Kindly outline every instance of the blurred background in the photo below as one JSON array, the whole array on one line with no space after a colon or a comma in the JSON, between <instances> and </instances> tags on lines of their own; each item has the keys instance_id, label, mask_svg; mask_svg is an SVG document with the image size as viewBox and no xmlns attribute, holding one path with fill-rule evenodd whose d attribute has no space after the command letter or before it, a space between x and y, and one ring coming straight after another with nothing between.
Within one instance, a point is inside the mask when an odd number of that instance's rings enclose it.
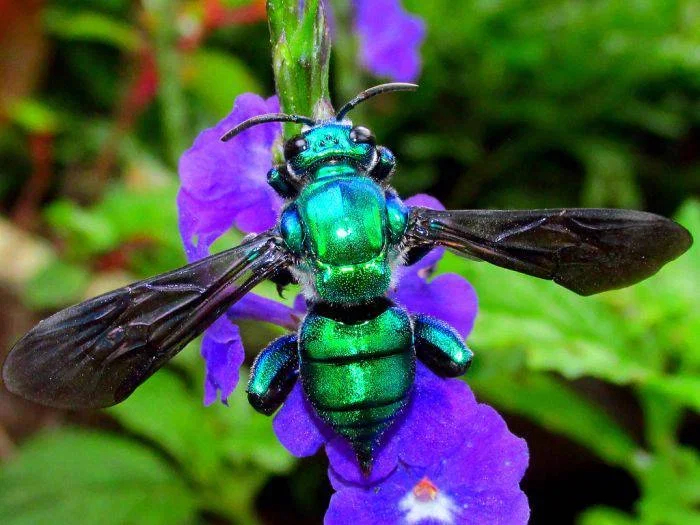
<instances>
[{"instance_id":1,"label":"blurred background","mask_svg":"<svg viewBox=\"0 0 700 525\"><path fill-rule=\"evenodd\" d=\"M79 300L185 263L176 222L177 160L198 133L226 115L240 92L274 93L264 2L240 0L24 0L0 0L0 356L40 318ZM691 0L431 0L405 0L404 5L427 22L419 94L382 97L357 109L352 119L366 124L400 159L395 185L403 196L428 191L451 208L595 206L630 207L673 216L700 238L700 4ZM697 247L640 286L583 299L549 283L447 256L438 270L462 273L473 283L480 297L480 314L469 342L478 359L466 379L482 400L495 406L531 448L531 464L523 485L530 498L533 524L675 525L700 523L700 308L700 256ZM0 391L0 522L4 524L320 523L330 495L324 456L295 460L277 442L268 419L249 408L240 387L227 406L202 407L203 366L195 343L121 405L104 411L83 413L45 409ZM353 55L337 46L331 62L332 91L337 104L379 80L358 72ZM242 328L249 361L280 329L260 323L245 323ZM274 298L274 285L255 290Z\"/></svg>"}]
</instances>

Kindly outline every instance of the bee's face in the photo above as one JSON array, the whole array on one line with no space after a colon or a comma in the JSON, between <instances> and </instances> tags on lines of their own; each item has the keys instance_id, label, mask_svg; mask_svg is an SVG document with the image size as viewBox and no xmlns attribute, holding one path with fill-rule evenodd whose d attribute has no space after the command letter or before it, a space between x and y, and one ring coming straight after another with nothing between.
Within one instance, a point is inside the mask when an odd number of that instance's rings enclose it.
<instances>
[{"instance_id":1,"label":"bee's face","mask_svg":"<svg viewBox=\"0 0 700 525\"><path fill-rule=\"evenodd\" d=\"M321 164L327 165L335 161L341 162L346 161L366 168L370 166L375 156L375 139L371 132L366 128L358 126L353 128L350 124L332 122L316 126L288 140L284 146L285 159L292 170L298 173L312 169Z\"/></svg>"}]
</instances>

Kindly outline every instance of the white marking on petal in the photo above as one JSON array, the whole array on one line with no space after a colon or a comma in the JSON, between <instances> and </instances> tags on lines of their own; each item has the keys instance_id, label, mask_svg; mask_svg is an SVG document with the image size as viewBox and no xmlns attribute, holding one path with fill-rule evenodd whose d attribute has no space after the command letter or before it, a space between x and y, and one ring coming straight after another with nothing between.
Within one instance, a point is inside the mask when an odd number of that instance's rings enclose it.
<instances>
[{"instance_id":1,"label":"white marking on petal","mask_svg":"<svg viewBox=\"0 0 700 525\"><path fill-rule=\"evenodd\" d=\"M405 513L404 519L407 524L416 524L426 519L431 519L447 525L451 525L455 523L454 519L460 508L448 496L441 492L437 493L433 499L426 500L417 498L413 490L411 490L399 501L399 509Z\"/></svg>"}]
</instances>

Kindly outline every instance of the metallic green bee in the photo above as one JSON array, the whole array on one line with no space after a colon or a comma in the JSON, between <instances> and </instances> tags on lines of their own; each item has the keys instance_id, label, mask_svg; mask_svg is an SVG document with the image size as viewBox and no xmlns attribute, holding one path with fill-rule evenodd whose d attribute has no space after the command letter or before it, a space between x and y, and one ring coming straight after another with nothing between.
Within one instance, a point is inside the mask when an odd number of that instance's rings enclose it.
<instances>
[{"instance_id":1,"label":"metallic green bee","mask_svg":"<svg viewBox=\"0 0 700 525\"><path fill-rule=\"evenodd\" d=\"M298 379L319 417L350 442L365 473L369 472L378 440L408 402L418 358L440 376L459 376L468 369L473 355L452 327L427 315L411 315L387 297L396 266L413 264L435 246L443 245L462 255L555 282L583 296L630 285L655 273L661 266L686 251L692 242L689 232L670 220L644 212L607 209L560 209L517 211L437 211L420 207L406 207L388 182L395 169L395 157L387 148L377 145L369 129L353 126L345 115L359 103L382 92L416 89L414 84L392 83L366 90L340 109L333 120L319 121L295 115L269 114L246 120L221 138L225 140L258 123L281 121L303 123L302 133L284 143L285 162L268 173L269 184L287 201L276 226L235 247L171 272L127 286L66 309L39 323L15 345L4 364L3 377L8 390L42 404L73 409L111 406L127 396L264 278L301 284L310 308L298 331L272 342L255 360L248 389L249 401L264 415L276 411Z\"/></svg>"}]
</instances>

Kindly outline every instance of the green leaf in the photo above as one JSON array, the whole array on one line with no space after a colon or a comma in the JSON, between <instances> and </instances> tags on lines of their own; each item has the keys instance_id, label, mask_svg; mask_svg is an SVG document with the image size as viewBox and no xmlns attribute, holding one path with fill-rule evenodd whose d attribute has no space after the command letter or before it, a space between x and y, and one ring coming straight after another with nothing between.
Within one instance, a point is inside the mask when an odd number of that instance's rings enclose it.
<instances>
[{"instance_id":1,"label":"green leaf","mask_svg":"<svg viewBox=\"0 0 700 525\"><path fill-rule=\"evenodd\" d=\"M140 387L128 400L110 409L110 413L129 429L158 443L178 460L192 476L204 483L210 482L225 462L244 469L254 465L266 471L285 472L295 461L278 442L272 429L271 418L257 414L248 403L245 393L246 376L241 377L238 388L230 398L228 407L217 403L209 407L203 405L201 398L204 364L195 351L196 345L191 345L177 358L176 363L188 363L187 367L198 385L194 390L188 389L182 379L168 369L161 370Z\"/></svg>"},{"instance_id":2,"label":"green leaf","mask_svg":"<svg viewBox=\"0 0 700 525\"><path fill-rule=\"evenodd\" d=\"M639 447L626 431L607 414L602 407L597 407L580 396L560 381L546 375L526 372L519 374L488 373L477 367L467 378L469 384L489 401L506 410L530 418L546 429L566 436L570 439L588 448L609 463L629 467L638 451ZM507 356L502 355L494 360L494 367Z\"/></svg>"},{"instance_id":3,"label":"green leaf","mask_svg":"<svg viewBox=\"0 0 700 525\"><path fill-rule=\"evenodd\" d=\"M48 31L61 38L72 40L95 42L112 45L127 51L134 51L140 48L142 41L137 29L126 23L100 13L83 11L73 12L54 7L44 11L44 21Z\"/></svg>"},{"instance_id":4,"label":"green leaf","mask_svg":"<svg viewBox=\"0 0 700 525\"><path fill-rule=\"evenodd\" d=\"M23 99L12 104L8 112L13 121L31 133L55 133L59 126L59 117L53 109L44 103L33 99Z\"/></svg>"},{"instance_id":5,"label":"green leaf","mask_svg":"<svg viewBox=\"0 0 700 525\"><path fill-rule=\"evenodd\" d=\"M133 188L118 184L110 187L103 201L94 208L94 212L102 216L117 229L117 235L122 242L134 238L149 238L158 240L170 246L175 247L182 252L182 247L177 226L177 214L176 195L179 187L174 181L170 180L164 183L145 188Z\"/></svg>"},{"instance_id":6,"label":"green leaf","mask_svg":"<svg viewBox=\"0 0 700 525\"><path fill-rule=\"evenodd\" d=\"M163 369L150 378L124 402L109 409L108 412L127 428L137 434L148 438L156 442L178 460L194 478L204 481L213 476L219 467L218 463L222 454L221 440L224 436L217 432L215 422L207 415L206 410L192 392L188 391L180 378L168 369Z\"/></svg>"},{"instance_id":7,"label":"green leaf","mask_svg":"<svg viewBox=\"0 0 700 525\"><path fill-rule=\"evenodd\" d=\"M66 200L59 200L45 210L45 217L54 229L69 242L71 246L84 253L98 253L115 247L118 242L118 234L116 230L116 225L110 223L105 217L80 207L75 202Z\"/></svg>"},{"instance_id":8,"label":"green leaf","mask_svg":"<svg viewBox=\"0 0 700 525\"><path fill-rule=\"evenodd\" d=\"M260 85L243 61L232 55L210 50L200 49L187 58L191 62L185 66L188 72L187 76L189 88L197 94L204 102L211 113L218 117L228 114L231 110L232 100L241 93L245 92L262 93Z\"/></svg>"},{"instance_id":9,"label":"green leaf","mask_svg":"<svg viewBox=\"0 0 700 525\"><path fill-rule=\"evenodd\" d=\"M582 200L583 206L596 207L639 208L641 198L636 183L634 175L634 162L632 154L625 148L609 141L591 140L581 140L578 146L580 156L586 167L586 177Z\"/></svg>"},{"instance_id":10,"label":"green leaf","mask_svg":"<svg viewBox=\"0 0 700 525\"><path fill-rule=\"evenodd\" d=\"M653 341L635 319L630 319L614 305L599 297L583 298L551 282L523 275L484 263L464 260L448 254L438 267L444 271L452 271L466 277L478 291L480 310L474 330L468 341L476 347L524 350L528 369L556 371L569 378L592 376L623 384L642 381L661 367L661 357Z\"/></svg>"},{"instance_id":11,"label":"green leaf","mask_svg":"<svg viewBox=\"0 0 700 525\"><path fill-rule=\"evenodd\" d=\"M70 201L59 201L50 206L45 213L46 218L67 242L69 254L74 258L85 259L113 250L130 243L135 247L131 261L137 272L142 275L152 275L181 266L184 262L184 254L177 227L177 214L175 200L177 185L168 179L164 184L149 186L145 188L132 188L119 183L110 187L101 202L89 208L83 208Z\"/></svg>"},{"instance_id":12,"label":"green leaf","mask_svg":"<svg viewBox=\"0 0 700 525\"><path fill-rule=\"evenodd\" d=\"M700 200L689 200L681 207L675 219L690 231L695 240L689 251L671 263L654 277L628 290L630 303L634 305L637 314L643 321L645 325L652 327L658 335L657 343L660 349L674 355L684 366L692 367L696 374L700 372L700 310L697 306L697 301L700 296L700 222Z\"/></svg>"},{"instance_id":13,"label":"green leaf","mask_svg":"<svg viewBox=\"0 0 700 525\"><path fill-rule=\"evenodd\" d=\"M607 507L599 506L588 509L579 517L577 521L579 525L633 525L639 523L632 516L617 509Z\"/></svg>"},{"instance_id":14,"label":"green leaf","mask_svg":"<svg viewBox=\"0 0 700 525\"><path fill-rule=\"evenodd\" d=\"M668 398L697 412L700 412L700 376L696 375L677 375L675 376L661 376L652 378L647 381L645 386L652 391L657 393L662 394Z\"/></svg>"},{"instance_id":15,"label":"green leaf","mask_svg":"<svg viewBox=\"0 0 700 525\"><path fill-rule=\"evenodd\" d=\"M272 427L273 417L263 415L255 411L248 402L244 387L247 383L247 372L242 368L238 386L229 398L227 407L219 403L206 408L217 413L219 420L225 427L223 444L227 452L227 457L236 464L243 464L251 462L267 471L280 474L288 471L296 460L279 442Z\"/></svg>"},{"instance_id":16,"label":"green leaf","mask_svg":"<svg viewBox=\"0 0 700 525\"><path fill-rule=\"evenodd\" d=\"M78 302L83 299L83 295L88 286L90 279L90 273L83 267L58 260L52 262L40 271L27 282L24 290L23 299L29 307L37 310L46 309L57 309Z\"/></svg>"},{"instance_id":17,"label":"green leaf","mask_svg":"<svg viewBox=\"0 0 700 525\"><path fill-rule=\"evenodd\" d=\"M643 497L638 506L643 523L671 525L683 525L700 522L700 457L696 450L682 447L678 447L667 452L654 456L640 458L638 474L641 480Z\"/></svg>"},{"instance_id":18,"label":"green leaf","mask_svg":"<svg viewBox=\"0 0 700 525\"><path fill-rule=\"evenodd\" d=\"M208 407L203 408L205 414L216 422L222 449L224 450L227 461L245 469L252 463L266 470L279 473L286 472L296 461L282 446L277 439L272 427L272 417L265 416L255 411L248 402L245 389L248 379L248 370L241 367L238 385L228 399L228 406L218 402ZM204 384L205 366L198 352L183 351L175 360L176 364L186 367L189 373L195 378L196 384ZM197 388L195 402L201 406L201 392Z\"/></svg>"},{"instance_id":19,"label":"green leaf","mask_svg":"<svg viewBox=\"0 0 700 525\"><path fill-rule=\"evenodd\" d=\"M667 396L645 386L636 390L644 416L644 437L648 449L656 452L667 451L676 446L677 432L679 426L683 420L685 410L682 404L674 401Z\"/></svg>"},{"instance_id":20,"label":"green leaf","mask_svg":"<svg viewBox=\"0 0 700 525\"><path fill-rule=\"evenodd\" d=\"M194 498L170 467L160 458L143 446L127 440L108 435L74 430L64 430L59 432L41 435L24 445L17 456L0 470L0 522L7 525L98 523L103 525L133 523L155 525L162 524L185 523L193 519L195 514Z\"/></svg>"}]
</instances>

